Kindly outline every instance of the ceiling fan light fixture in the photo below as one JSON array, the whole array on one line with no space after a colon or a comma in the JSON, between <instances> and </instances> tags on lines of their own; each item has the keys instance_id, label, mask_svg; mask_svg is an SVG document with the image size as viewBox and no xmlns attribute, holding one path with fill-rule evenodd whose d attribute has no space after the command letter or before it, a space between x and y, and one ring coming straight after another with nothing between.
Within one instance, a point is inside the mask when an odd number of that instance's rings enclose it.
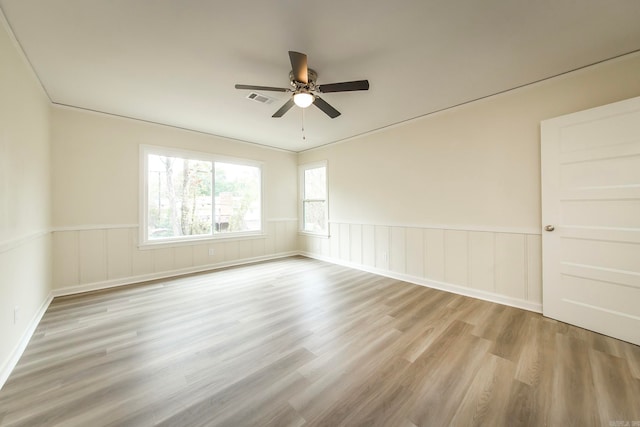
<instances>
[{"instance_id":1,"label":"ceiling fan light fixture","mask_svg":"<svg viewBox=\"0 0 640 427\"><path fill-rule=\"evenodd\" d=\"M306 108L308 107L314 102L315 98L313 94L306 92L301 92L294 94L293 99L295 104L300 107L302 108Z\"/></svg>"}]
</instances>

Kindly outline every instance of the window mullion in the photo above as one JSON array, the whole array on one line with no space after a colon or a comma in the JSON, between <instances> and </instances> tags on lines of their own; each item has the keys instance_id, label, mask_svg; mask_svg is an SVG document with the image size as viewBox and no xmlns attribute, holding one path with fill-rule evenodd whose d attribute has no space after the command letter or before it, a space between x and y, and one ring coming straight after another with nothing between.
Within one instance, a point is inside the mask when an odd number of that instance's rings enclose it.
<instances>
[{"instance_id":1,"label":"window mullion","mask_svg":"<svg viewBox=\"0 0 640 427\"><path fill-rule=\"evenodd\" d=\"M301 231L324 235L328 234L328 205L326 168L326 161L313 164L305 165L300 166L300 178L301 214L302 218L301 223Z\"/></svg>"},{"instance_id":2,"label":"window mullion","mask_svg":"<svg viewBox=\"0 0 640 427\"><path fill-rule=\"evenodd\" d=\"M211 162L211 180L212 184L211 199L211 234L213 237L216 233L216 219L215 215L216 209L215 197L216 191L215 166L215 162Z\"/></svg>"}]
</instances>

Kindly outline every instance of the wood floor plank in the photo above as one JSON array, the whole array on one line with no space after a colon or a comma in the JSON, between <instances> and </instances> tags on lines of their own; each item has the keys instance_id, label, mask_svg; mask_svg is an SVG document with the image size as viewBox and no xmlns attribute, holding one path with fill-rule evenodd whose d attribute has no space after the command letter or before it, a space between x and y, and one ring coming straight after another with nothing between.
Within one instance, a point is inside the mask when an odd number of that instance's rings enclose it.
<instances>
[{"instance_id":1,"label":"wood floor plank","mask_svg":"<svg viewBox=\"0 0 640 427\"><path fill-rule=\"evenodd\" d=\"M437 425L547 426L562 425L611 425L640 422L640 347L542 317L534 313L406 283L397 280L301 257L289 258L53 299L24 353L0 393L0 426L347 426L384 426L421 427Z\"/></svg>"},{"instance_id":2,"label":"wood floor plank","mask_svg":"<svg viewBox=\"0 0 640 427\"><path fill-rule=\"evenodd\" d=\"M640 393L639 382L632 377L625 360L597 350L590 349L588 354L595 384L600 384L612 393L598 395L597 402L600 418L603 422L618 421L640 421Z\"/></svg>"},{"instance_id":3,"label":"wood floor plank","mask_svg":"<svg viewBox=\"0 0 640 427\"><path fill-rule=\"evenodd\" d=\"M325 365L321 376L316 372L308 389L290 399L291 405L298 410L302 417L307 420L315 419L328 410L351 396L350 390L359 385L383 365L372 361L376 359L386 363L390 354L384 350L389 348L395 339L400 335L399 331L391 329L381 333L377 333L365 346L361 345L336 354L331 365ZM378 359L381 355L387 355L386 359Z\"/></svg>"},{"instance_id":4,"label":"wood floor plank","mask_svg":"<svg viewBox=\"0 0 640 427\"><path fill-rule=\"evenodd\" d=\"M622 356L627 362L631 373L636 379L640 380L640 346L634 346L623 343L625 344L622 352Z\"/></svg>"},{"instance_id":5,"label":"wood floor plank","mask_svg":"<svg viewBox=\"0 0 640 427\"><path fill-rule=\"evenodd\" d=\"M536 387L517 380L513 380L511 386L504 414L503 413L505 425L512 427L547 426L546 419L547 411L543 411L539 408L546 407L546 400L536 400L539 396Z\"/></svg>"},{"instance_id":6,"label":"wood floor plank","mask_svg":"<svg viewBox=\"0 0 640 427\"><path fill-rule=\"evenodd\" d=\"M409 369L410 362L393 356L382 368L364 376L363 380L356 385L355 383L345 391L344 398L336 401L334 405L327 406L323 411L316 416L309 419L308 426L314 426L393 425L397 424L396 420L405 418L403 404L410 400L411 392L401 384L412 374Z\"/></svg>"},{"instance_id":7,"label":"wood floor plank","mask_svg":"<svg viewBox=\"0 0 640 427\"><path fill-rule=\"evenodd\" d=\"M417 404L412 407L408 417L412 421L418 425L449 425L469 386L478 372L491 346L491 342L475 336L470 333L472 326L455 320L452 328L448 328L441 335L441 339L434 342L431 347L435 347L433 351L428 350L419 357L414 363L416 371L410 388L414 391ZM447 359L449 363L442 363L442 359Z\"/></svg>"},{"instance_id":8,"label":"wood floor plank","mask_svg":"<svg viewBox=\"0 0 640 427\"><path fill-rule=\"evenodd\" d=\"M224 418L243 410L252 410L250 406L244 407L245 402L266 390L274 383L285 382L285 389L290 385L289 376L283 373L297 368L316 356L304 349L299 349L264 368L244 377L240 371L227 387L211 391L207 384L199 384L198 388L192 390L182 397L188 405L186 409L181 411L159 424L167 426L202 426L214 423L220 424ZM303 381L303 377L296 375L292 375L297 380Z\"/></svg>"},{"instance_id":9,"label":"wood floor plank","mask_svg":"<svg viewBox=\"0 0 640 427\"><path fill-rule=\"evenodd\" d=\"M583 334L577 335L572 332L568 334L556 334L556 349L555 371L553 386L551 391L555 398L551 400L551 406L549 412L549 425L601 425L600 415L597 410L597 401L589 355L589 348L583 340L577 337Z\"/></svg>"},{"instance_id":10,"label":"wood floor plank","mask_svg":"<svg viewBox=\"0 0 640 427\"><path fill-rule=\"evenodd\" d=\"M510 425L506 409L516 367L511 361L490 353L485 356L483 361L465 394L451 421L450 425L483 426L489 426Z\"/></svg>"}]
</instances>

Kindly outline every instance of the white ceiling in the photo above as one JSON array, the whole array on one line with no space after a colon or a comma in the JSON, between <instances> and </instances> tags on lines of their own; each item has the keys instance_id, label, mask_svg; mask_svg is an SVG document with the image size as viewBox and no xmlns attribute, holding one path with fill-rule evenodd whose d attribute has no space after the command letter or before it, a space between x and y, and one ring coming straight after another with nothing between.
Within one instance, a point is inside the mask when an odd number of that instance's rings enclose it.
<instances>
[{"instance_id":1,"label":"white ceiling","mask_svg":"<svg viewBox=\"0 0 640 427\"><path fill-rule=\"evenodd\" d=\"M61 104L145 120L296 151L330 143L510 89L640 49L640 0L338 0L312 1L302 0L252 1L192 0L0 0L0 7L53 103ZM343 114L333 120L313 106L305 111L306 142L301 139L302 110L295 107L279 120L270 117L289 97L286 93L260 92L274 98L273 104L265 105L245 99L249 92L233 89L236 83L287 87L290 68L288 50L302 51L309 56L309 67L319 72L318 84L368 79L372 87L367 92L333 93L322 96Z\"/></svg>"}]
</instances>

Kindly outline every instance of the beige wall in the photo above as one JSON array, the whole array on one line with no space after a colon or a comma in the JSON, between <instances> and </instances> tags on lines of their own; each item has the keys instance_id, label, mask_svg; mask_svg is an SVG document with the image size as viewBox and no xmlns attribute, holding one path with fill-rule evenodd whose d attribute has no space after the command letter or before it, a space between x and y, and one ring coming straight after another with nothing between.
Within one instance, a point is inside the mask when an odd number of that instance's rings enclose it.
<instances>
[{"instance_id":1,"label":"beige wall","mask_svg":"<svg viewBox=\"0 0 640 427\"><path fill-rule=\"evenodd\" d=\"M49 150L49 102L28 64L17 48L17 44L8 31L4 17L0 14L0 250L0 385L5 369L42 305L46 302L51 286L49 229L50 225ZM19 307L18 318L14 325L14 307Z\"/></svg>"},{"instance_id":2,"label":"beige wall","mask_svg":"<svg viewBox=\"0 0 640 427\"><path fill-rule=\"evenodd\" d=\"M66 107L54 107L52 113L53 226L58 227L104 224L133 224L138 222L139 145L144 144L171 147L243 158L264 162L266 218L296 218L296 155L292 153L185 130Z\"/></svg>"},{"instance_id":3,"label":"beige wall","mask_svg":"<svg viewBox=\"0 0 640 427\"><path fill-rule=\"evenodd\" d=\"M335 221L355 221L378 224L471 226L504 228L511 227L535 230L540 228L540 138L539 125L541 120L605 104L640 95L640 55L636 54L550 80L425 117L385 130L326 147L301 153L299 163L328 159L330 171L330 216Z\"/></svg>"},{"instance_id":4,"label":"beige wall","mask_svg":"<svg viewBox=\"0 0 640 427\"><path fill-rule=\"evenodd\" d=\"M147 279L291 253L297 249L296 233L297 163L296 154L194 132L128 119L64 107L54 107L52 113L52 140L54 283L55 288L83 287L83 289ZM265 237L237 240L220 240L191 245L138 250L138 236L139 148L141 144L172 147L254 160L263 162L265 202ZM209 249L214 249L214 254L209 256Z\"/></svg>"},{"instance_id":5,"label":"beige wall","mask_svg":"<svg viewBox=\"0 0 640 427\"><path fill-rule=\"evenodd\" d=\"M521 305L539 304L541 294L540 271L540 120L606 104L640 95L640 54L634 54L539 83L418 119L344 142L300 153L299 164L328 159L331 231L330 241L306 237L301 239L301 249L331 259L397 274L404 274L416 280L455 286L470 292L487 292Z\"/></svg>"}]
</instances>

